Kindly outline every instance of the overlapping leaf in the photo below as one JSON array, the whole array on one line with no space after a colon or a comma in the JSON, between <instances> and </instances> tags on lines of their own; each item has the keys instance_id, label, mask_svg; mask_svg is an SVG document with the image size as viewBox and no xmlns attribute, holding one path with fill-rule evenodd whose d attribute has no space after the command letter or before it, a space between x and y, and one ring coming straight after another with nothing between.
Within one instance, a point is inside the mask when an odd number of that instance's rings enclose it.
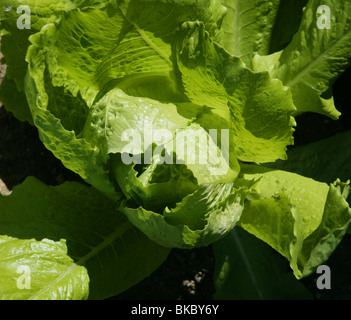
<instances>
[{"instance_id":1,"label":"overlapping leaf","mask_svg":"<svg viewBox=\"0 0 351 320\"><path fill-rule=\"evenodd\" d=\"M233 183L222 184L221 182L216 184L202 185L193 193L187 196L173 208L165 208L162 215L151 210L147 210L140 206L136 208L131 207L127 202L122 205L121 209L126 215L131 222L154 241L167 247L188 248L206 246L220 239L233 229L238 221L244 208L244 201L254 185L254 183L248 184L248 186L237 186Z\"/></svg>"},{"instance_id":2,"label":"overlapping leaf","mask_svg":"<svg viewBox=\"0 0 351 320\"><path fill-rule=\"evenodd\" d=\"M121 212L116 211L116 204L94 189L75 182L68 182L56 187L49 187L34 178L28 178L23 184L15 188L10 196L0 196L0 267L1 271L0 294L1 299L45 299L49 300L82 299L101 299L115 295L127 289L147 276L164 261L170 251L148 240L146 236L138 231L124 216ZM29 271L28 287L23 289L20 268L25 265Z\"/></svg>"},{"instance_id":3,"label":"overlapping leaf","mask_svg":"<svg viewBox=\"0 0 351 320\"><path fill-rule=\"evenodd\" d=\"M339 75L346 69L350 62L351 56L351 21L350 17L351 7L351 2L348 0L343 1L333 0L326 1L314 0L310 0L305 8L302 20L298 31L293 38L290 44L283 50L268 56L256 56L253 62L254 70L269 70L272 76L278 78L287 86L291 88L294 102L296 106L298 115L304 112L314 112L324 114L334 119L338 118L340 114L335 107L331 91L331 86ZM322 27L318 27L318 20L323 18L317 9L321 6L327 6L328 12L321 10L324 16L324 18L331 22L329 27L323 27L327 22L322 23Z\"/></svg>"},{"instance_id":4,"label":"overlapping leaf","mask_svg":"<svg viewBox=\"0 0 351 320\"><path fill-rule=\"evenodd\" d=\"M343 195L347 193L348 185L339 182L329 185L293 173L254 166L244 166L244 178L249 179L261 179L257 186L259 190L259 197L249 202L242 215L239 225L249 232L267 243L289 260L291 268L298 279L310 274L320 264L327 260L341 240L346 231L351 220L351 210Z\"/></svg>"},{"instance_id":5,"label":"overlapping leaf","mask_svg":"<svg viewBox=\"0 0 351 320\"><path fill-rule=\"evenodd\" d=\"M33 8L32 29L20 34L12 24L18 15L9 9L9 13L0 15L6 30L3 46L10 71L0 94L12 94L24 88L30 111L21 109L22 96L8 102L19 118L33 121L45 146L69 169L77 173L96 189L69 183L51 189L30 178L10 196L0 198L1 269L5 275L3 297L64 299L103 298L119 292L144 277L164 259L169 250L159 246L186 248L207 245L225 237L237 224L267 243L288 259L296 277L302 278L327 259L340 241L350 221L350 209L345 199L349 187L339 181L331 186L291 173L243 164L239 161L261 164L286 158L286 147L293 143L294 114L311 111L338 117L331 95L330 85L348 64L350 57L350 0L309 1L302 14L303 0L292 2L275 1L163 0L81 0L37 3L30 0L22 2ZM17 250L24 253L23 263L33 266L32 291L20 291L13 280L21 261L9 254ZM316 29L317 9L320 4L332 7L332 29ZM283 16L296 8L284 30L280 28ZM17 54L15 49L21 41L23 50ZM40 265L45 259L47 270ZM208 154L217 160L210 162ZM48 274L55 269L58 275Z\"/></svg>"},{"instance_id":6,"label":"overlapping leaf","mask_svg":"<svg viewBox=\"0 0 351 320\"><path fill-rule=\"evenodd\" d=\"M186 94L193 103L211 108L212 117L217 116L231 129L230 133L235 145L236 156L243 161L259 163L273 161L286 158L286 146L293 143L292 137L294 121L290 114L295 110L289 90L283 86L279 80L272 80L267 72L255 73L246 68L240 59L229 54L221 47L211 40L203 25L197 22L184 23L179 33L179 37L176 48L176 52L178 67L181 73L181 78Z\"/></svg>"},{"instance_id":7,"label":"overlapping leaf","mask_svg":"<svg viewBox=\"0 0 351 320\"><path fill-rule=\"evenodd\" d=\"M308 0L300 0L290 1L278 0L268 1L262 0L258 1L254 0L223 0L222 3L227 9L227 13L224 18L222 26L223 34L220 43L225 49L235 56L241 58L250 68L252 58L257 54L262 56L279 51L289 44L293 35L297 31L302 15L302 9L306 4Z\"/></svg>"}]
</instances>

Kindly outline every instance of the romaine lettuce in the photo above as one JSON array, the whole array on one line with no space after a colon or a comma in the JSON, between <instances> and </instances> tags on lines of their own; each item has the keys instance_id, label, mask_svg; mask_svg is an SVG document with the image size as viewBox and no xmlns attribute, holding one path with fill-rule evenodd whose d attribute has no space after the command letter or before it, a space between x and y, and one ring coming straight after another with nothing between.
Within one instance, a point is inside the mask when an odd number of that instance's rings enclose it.
<instances>
[{"instance_id":1,"label":"romaine lettuce","mask_svg":"<svg viewBox=\"0 0 351 320\"><path fill-rule=\"evenodd\" d=\"M8 110L37 127L41 141L67 168L80 175L91 187L67 183L54 189L30 178L7 197L0 197L0 229L4 239L0 244L0 268L7 268L8 246L27 251L28 257L37 253L28 249L32 242L46 250L51 250L65 261L62 270L57 268L62 287L48 287L49 275L30 297L17 296L14 289L6 287L18 261L14 261L0 296L4 298L104 298L121 292L147 275L163 261L170 248L192 248L211 244L231 233L234 227L243 228L268 244L288 260L295 276L299 279L309 274L329 257L344 235L351 219L351 211L347 202L348 184L340 182L336 173L331 185L291 172L267 168L288 159L287 149L294 141L295 116L308 111L324 114L335 119L340 115L333 103L331 85L351 62L350 0L269 1L213 0L152 0L44 1L18 0L4 5L28 5L32 13L32 29L23 31L14 28L18 15L13 9L1 14L2 49L9 70L0 90L0 96ZM21 205L15 205L22 196L25 202L31 189L44 193L44 199L26 209L36 222L27 231ZM318 6L323 4L332 7L332 29L317 29ZM112 284L107 280L117 264L121 271ZM134 271L124 280L126 265L119 265L120 253L123 264L127 264ZM81 293L67 291L71 285L84 287ZM68 243L72 239L80 244L73 253ZM284 15L289 15L286 29L280 30ZM95 233L101 236L90 244L89 236ZM22 232L16 232L16 220L21 221ZM86 219L86 230L80 230L80 221ZM59 203L59 210L50 206L51 201ZM76 283L76 271L80 273L80 283ZM119 247L126 238L128 247ZM79 208L83 200L88 208ZM85 289L90 278L89 294ZM52 222L51 213L59 220ZM108 271L101 275L99 267ZM65 293L56 296L56 289ZM15 93L18 99L9 99ZM39 233L41 223L45 230ZM38 192L31 197L40 197Z\"/></svg>"}]
</instances>

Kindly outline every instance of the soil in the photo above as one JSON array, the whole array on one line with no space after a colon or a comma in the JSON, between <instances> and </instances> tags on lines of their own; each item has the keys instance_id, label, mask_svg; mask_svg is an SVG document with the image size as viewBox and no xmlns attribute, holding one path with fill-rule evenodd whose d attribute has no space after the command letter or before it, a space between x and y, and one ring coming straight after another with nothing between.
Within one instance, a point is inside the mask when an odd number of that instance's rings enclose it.
<instances>
[{"instance_id":1,"label":"soil","mask_svg":"<svg viewBox=\"0 0 351 320\"><path fill-rule=\"evenodd\" d=\"M27 176L34 176L49 185L58 185L68 180L73 181L81 181L80 177L65 168L43 145L40 140L36 129L28 124L17 120L4 107L0 107L0 187L3 191L10 190L15 186L23 182ZM189 250L174 249L162 266L146 279L115 298L118 299L133 299L204 300L210 300L215 290L213 282L214 262L212 246ZM295 135L295 144L300 145L333 135L338 132L350 129L351 125L351 99L349 87L351 82L351 73L349 69L338 81L334 87L337 108L344 114L339 121L333 121L325 117L314 114L306 114L297 118L298 126ZM346 236L335 252L327 262L332 271L332 290L317 290L315 284L316 276L312 275L302 281L311 291L316 299L351 299L351 240L351 236ZM0 76L3 77L5 66L1 66Z\"/></svg>"}]
</instances>

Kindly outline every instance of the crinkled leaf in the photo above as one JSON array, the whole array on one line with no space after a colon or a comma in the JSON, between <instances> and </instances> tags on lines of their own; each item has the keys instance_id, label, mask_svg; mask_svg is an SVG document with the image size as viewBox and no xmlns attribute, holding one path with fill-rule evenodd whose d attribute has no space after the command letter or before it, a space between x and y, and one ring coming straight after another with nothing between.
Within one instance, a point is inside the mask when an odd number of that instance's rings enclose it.
<instances>
[{"instance_id":1,"label":"crinkled leaf","mask_svg":"<svg viewBox=\"0 0 351 320\"><path fill-rule=\"evenodd\" d=\"M160 208L167 206L172 206L188 194L194 192L201 184L227 183L235 180L240 170L239 164L234 162L234 166L230 165L228 158L223 155L222 151L212 140L212 139L202 127L198 125L193 124L183 130L179 130L171 140L167 143L148 150L142 154L137 154L132 161L136 161L136 163L127 164L123 158L126 154L111 156L111 171L116 180L127 198L132 199L145 208L159 211ZM148 152L152 153L151 159L146 162ZM181 148L184 152L176 152L177 148ZM163 150L166 155L162 155ZM198 140L195 138L199 136Z\"/></svg>"},{"instance_id":2,"label":"crinkled leaf","mask_svg":"<svg viewBox=\"0 0 351 320\"><path fill-rule=\"evenodd\" d=\"M46 0L42 1L26 0L5 0L1 2L0 13L0 34L2 34L1 43L1 51L4 55L2 62L7 64L7 68L6 77L0 88L0 99L7 110L12 112L19 120L28 122L33 125L33 122L28 105L23 94L24 86L24 80L27 70L27 63L25 59L28 48L30 44L28 38L37 32L47 23L56 21L64 11L72 9L72 5L69 1L59 0L61 1ZM18 19L24 17L24 11L16 11L21 6L27 6L30 10L30 29L18 29L17 24Z\"/></svg>"},{"instance_id":3,"label":"crinkled leaf","mask_svg":"<svg viewBox=\"0 0 351 320\"><path fill-rule=\"evenodd\" d=\"M25 60L27 48L30 44L29 39L28 41L29 36L39 31L45 24L55 22L64 11L72 8L72 4L68 1L64 0L57 1L51 0L43 0L39 1L35 0L6 0L2 2L0 10L5 11L1 17L0 15L1 27L3 35L1 41L1 50L4 55L7 66L7 78L15 80L18 90L23 92L24 86L24 79L27 69L27 64ZM27 6L30 10L30 29L25 28L19 30L17 26L17 21L20 16L24 14L24 10L17 13L18 6Z\"/></svg>"},{"instance_id":4,"label":"crinkled leaf","mask_svg":"<svg viewBox=\"0 0 351 320\"><path fill-rule=\"evenodd\" d=\"M33 53L33 62L26 78L26 94L33 118L34 123L38 130L40 138L48 150L50 150L67 168L80 175L86 181L112 199L118 200L118 196L113 185L109 179L108 173L105 168L105 164L108 159L104 156L83 138L79 138L71 128L65 128L62 121L57 118L48 110L48 96L45 90L44 74L46 70L43 61L44 57L40 55L38 47L32 46L29 51ZM74 110L71 104L72 96L63 94L63 88L58 87L52 89L49 101L56 103L56 98L59 98L60 105L58 106L59 110ZM68 118L71 112L67 112L66 115ZM49 108L55 108L51 104Z\"/></svg>"},{"instance_id":5,"label":"crinkled leaf","mask_svg":"<svg viewBox=\"0 0 351 320\"><path fill-rule=\"evenodd\" d=\"M169 43L174 36L174 31L179 25L185 21L193 21L198 20L203 22L206 28L212 37L217 40L221 33L220 29L223 18L226 13L226 9L220 0L172 0L125 0L119 2L120 7L130 21L136 23L142 28L151 31L157 36Z\"/></svg>"},{"instance_id":6,"label":"crinkled leaf","mask_svg":"<svg viewBox=\"0 0 351 320\"><path fill-rule=\"evenodd\" d=\"M136 110L134 106L147 118L151 116L147 111L159 109L158 121L165 121L161 117L173 108L168 118L173 117L173 121L189 121L177 115L174 105L162 103L164 101L186 102L177 91L172 77L171 46L168 42L173 39L173 32L177 25L185 19L203 19L210 25L219 18L222 7L218 1L213 8L215 16L206 9L214 4L210 1L204 0L200 3L165 1L161 3L148 2L148 13L137 14L144 1L129 1L121 3L110 4L100 9L88 8L69 11L59 23L46 25L40 32L31 37L32 45L28 51L29 70L26 93L36 126L45 145L62 161L65 166L79 174L88 182L112 198L114 192L113 185L109 180L107 152L117 152L122 149L117 137L128 127L140 130L141 124L134 120ZM119 112L124 118L126 127L120 125L111 118ZM121 88L120 96L114 94L114 88ZM117 110L117 106L126 106L130 104L130 108ZM164 15L167 10L171 12L165 19ZM83 135L81 131L87 121ZM167 29L159 28L167 24ZM178 128L185 125L177 123Z\"/></svg>"},{"instance_id":7,"label":"crinkled leaf","mask_svg":"<svg viewBox=\"0 0 351 320\"><path fill-rule=\"evenodd\" d=\"M223 21L223 35L221 43L225 49L235 56L241 58L247 65L251 65L251 60L256 53L260 53L262 55L268 53L270 43L269 39L271 35L277 13L281 0L267 1L263 0L259 1L253 0L223 0L222 3L227 9L227 13Z\"/></svg>"},{"instance_id":8,"label":"crinkled leaf","mask_svg":"<svg viewBox=\"0 0 351 320\"><path fill-rule=\"evenodd\" d=\"M331 92L331 86L340 74L345 71L351 60L351 20L350 16L351 8L351 0L342 1L336 0L320 1L322 0L310 0L305 8L302 20L298 31L293 38L291 42L285 49L270 56L256 56L253 62L254 70L269 70L272 76L278 78L287 86L291 88L293 99L297 109L298 114L305 112L315 112L324 114L334 119L339 117L340 113L336 110ZM317 9L322 5L330 7L330 29L322 28L318 28L317 24L318 20L323 18Z\"/></svg>"},{"instance_id":9,"label":"crinkled leaf","mask_svg":"<svg viewBox=\"0 0 351 320\"><path fill-rule=\"evenodd\" d=\"M44 239L40 241L33 239L21 239L2 235L0 238L0 300L78 300L87 299L89 292L89 277L86 269L82 266L77 265L67 254L67 246L65 240L55 241Z\"/></svg>"},{"instance_id":10,"label":"crinkled leaf","mask_svg":"<svg viewBox=\"0 0 351 320\"><path fill-rule=\"evenodd\" d=\"M142 92L146 92L145 87L157 90L162 96L162 92L168 85L170 95L175 94L172 90L173 82L169 74L173 69L171 59L171 48L169 43L173 37L174 31L179 23L189 20L197 19L207 22L210 26L221 18L223 8L218 0L214 6L211 0L203 0L198 2L165 0L166 1L127 1L111 3L100 9L92 8L71 11L55 26L48 26L40 37L41 46L45 47L48 58L47 63L54 86L63 86L67 88L75 95L79 92L90 107L100 90L107 91L117 85L121 88L125 88L138 95ZM210 6L219 10L207 10ZM34 41L38 43L39 34Z\"/></svg>"},{"instance_id":11,"label":"crinkled leaf","mask_svg":"<svg viewBox=\"0 0 351 320\"><path fill-rule=\"evenodd\" d=\"M218 240L228 233L236 224L240 217L243 209L244 200L252 187L254 183L249 183L247 187L236 187L234 183L226 183L228 184L216 183L218 184L202 185L193 193L187 196L173 208L166 208L162 214L147 210L142 207L132 208L128 202L122 204L121 210L126 214L129 220L152 240L164 246L169 247L185 248L198 247L210 244Z\"/></svg>"},{"instance_id":12,"label":"crinkled leaf","mask_svg":"<svg viewBox=\"0 0 351 320\"><path fill-rule=\"evenodd\" d=\"M293 143L292 137L294 120L291 116L294 108L289 90L283 86L279 80L272 80L267 72L255 73L245 67L240 59L231 55L221 47L212 41L202 24L198 22L190 22L182 25L178 38L177 46L175 52L183 86L186 94L193 103L211 108L212 117L220 117L225 124L231 129L230 137L234 142L236 155L239 160L259 163L273 161L280 158L285 159L286 146Z\"/></svg>"},{"instance_id":13,"label":"crinkled leaf","mask_svg":"<svg viewBox=\"0 0 351 320\"><path fill-rule=\"evenodd\" d=\"M228 9L223 21L222 27L223 33L220 43L227 51L243 60L247 66L251 67L251 61L255 54L266 55L281 50L290 42L293 35L298 29L302 14L302 9L308 0L275 0L271 1L261 0L222 0L223 5Z\"/></svg>"},{"instance_id":14,"label":"crinkled leaf","mask_svg":"<svg viewBox=\"0 0 351 320\"><path fill-rule=\"evenodd\" d=\"M128 96L119 87L111 90L91 107L86 122L83 135L91 144L100 148L105 154L112 153L120 153L125 152L128 143L134 141L133 147L129 148L129 152L133 154L141 154L153 144L151 143L165 144L171 140L177 129L186 127L192 120L185 118L178 114L176 106L171 103L163 103L149 98ZM163 130L167 130L172 136L165 135L161 140Z\"/></svg>"},{"instance_id":15,"label":"crinkled leaf","mask_svg":"<svg viewBox=\"0 0 351 320\"><path fill-rule=\"evenodd\" d=\"M186 118L179 114L177 105L170 103L164 103L147 98L128 96L120 89L116 88L110 91L100 100L90 108L89 115L83 132L84 138L97 148L100 148L103 154L121 154L112 157L110 168L116 180L127 197L132 199L146 208L156 210L156 208L180 201L182 197L196 190L197 184L234 181L240 169L235 157L230 158L229 145L224 145L225 139L224 134L221 140L223 144L218 142L217 135L213 137L196 122L196 113Z\"/></svg>"},{"instance_id":16,"label":"crinkled leaf","mask_svg":"<svg viewBox=\"0 0 351 320\"><path fill-rule=\"evenodd\" d=\"M89 114L83 133L85 139L104 154L117 154L111 157L109 168L111 172L126 196L132 199L147 209L157 210L163 206L174 204L179 201L186 195L197 190L198 184L229 181L234 180L240 169L236 159L229 159L229 151L220 145L198 124L192 123L195 119L196 114L189 119L180 115L176 105L171 103L164 103L147 98L128 96L120 89L116 88L110 91L100 100L90 108Z\"/></svg>"},{"instance_id":17,"label":"crinkled leaf","mask_svg":"<svg viewBox=\"0 0 351 320\"><path fill-rule=\"evenodd\" d=\"M259 190L259 198L248 201L238 225L267 243L288 259L296 277L300 278L308 275L319 265L326 261L329 256L340 242L351 220L351 210L343 195L348 186L328 185L299 175L283 171L269 169L255 166L245 165L243 169L245 179L261 179L257 186Z\"/></svg>"}]
</instances>

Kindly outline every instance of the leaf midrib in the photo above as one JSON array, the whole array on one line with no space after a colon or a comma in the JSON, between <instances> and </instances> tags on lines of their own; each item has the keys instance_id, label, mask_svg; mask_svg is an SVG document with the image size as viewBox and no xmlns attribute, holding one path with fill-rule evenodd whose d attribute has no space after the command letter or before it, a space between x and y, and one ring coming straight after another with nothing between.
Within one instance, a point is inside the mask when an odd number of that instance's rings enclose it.
<instances>
[{"instance_id":1,"label":"leaf midrib","mask_svg":"<svg viewBox=\"0 0 351 320\"><path fill-rule=\"evenodd\" d=\"M49 290L53 287L63 279L74 271L78 267L83 266L91 259L99 254L103 250L110 245L113 246L113 242L130 228L133 226L127 221L118 226L113 233L112 233L96 246L92 248L92 250L84 256L78 259L76 263L75 263L63 273L53 281L44 288L31 297L29 300L35 300L42 294Z\"/></svg>"},{"instance_id":2,"label":"leaf midrib","mask_svg":"<svg viewBox=\"0 0 351 320\"><path fill-rule=\"evenodd\" d=\"M133 25L136 30L140 35L144 42L153 50L163 59L164 59L169 66L172 67L173 64L172 63L168 55L160 48L155 44L145 32L145 31L140 28L137 24L130 20L122 10L119 6L119 9L122 15L129 23Z\"/></svg>"},{"instance_id":3,"label":"leaf midrib","mask_svg":"<svg viewBox=\"0 0 351 320\"><path fill-rule=\"evenodd\" d=\"M321 53L317 58L311 61L301 69L300 70L294 77L284 84L287 85L285 86L292 87L298 83L301 79L302 78L312 70L313 70L318 63L323 60L323 58L339 44L346 37L351 35L351 31L334 41L323 51Z\"/></svg>"}]
</instances>

